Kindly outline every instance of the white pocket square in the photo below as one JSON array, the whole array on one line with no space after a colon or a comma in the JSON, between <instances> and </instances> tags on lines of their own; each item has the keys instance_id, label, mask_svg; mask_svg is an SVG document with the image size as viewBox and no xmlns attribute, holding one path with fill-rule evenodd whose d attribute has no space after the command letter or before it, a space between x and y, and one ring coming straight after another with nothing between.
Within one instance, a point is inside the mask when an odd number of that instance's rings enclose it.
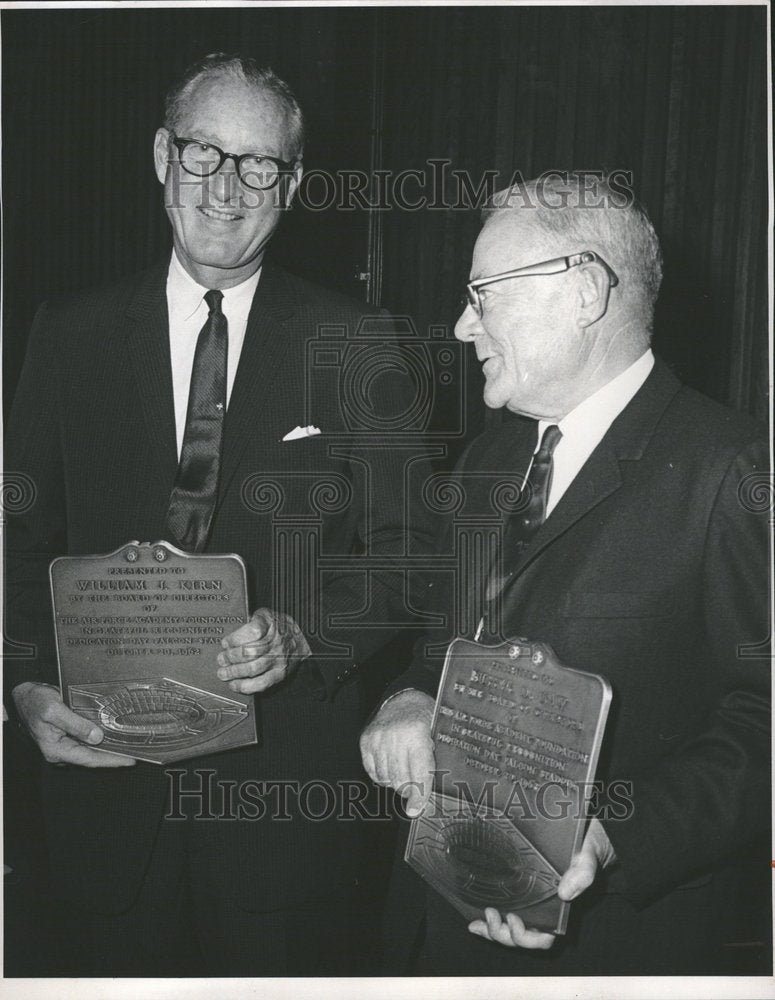
<instances>
[{"instance_id":1,"label":"white pocket square","mask_svg":"<svg viewBox=\"0 0 775 1000\"><path fill-rule=\"evenodd\" d=\"M297 426L286 434L282 439L284 441L290 441L321 434L321 430L313 425L303 427Z\"/></svg>"}]
</instances>

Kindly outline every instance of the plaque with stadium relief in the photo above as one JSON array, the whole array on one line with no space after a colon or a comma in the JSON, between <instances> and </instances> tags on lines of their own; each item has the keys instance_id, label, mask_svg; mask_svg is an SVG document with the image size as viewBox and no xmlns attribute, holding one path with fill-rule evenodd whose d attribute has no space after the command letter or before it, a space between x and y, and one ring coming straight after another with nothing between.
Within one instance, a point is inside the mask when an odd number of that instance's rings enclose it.
<instances>
[{"instance_id":1,"label":"plaque with stadium relief","mask_svg":"<svg viewBox=\"0 0 775 1000\"><path fill-rule=\"evenodd\" d=\"M60 557L51 563L50 573L61 689L65 705L101 727L106 735L98 748L154 763L164 764L257 742L254 696L237 694L215 675L221 639L248 620L245 564L237 555L190 555L161 540L154 543L130 542L108 555Z\"/></svg>"},{"instance_id":2,"label":"plaque with stadium relief","mask_svg":"<svg viewBox=\"0 0 775 1000\"><path fill-rule=\"evenodd\" d=\"M483 917L485 907L518 914L530 928L557 934L566 932L570 904L559 900L556 887L584 837L587 808L611 698L611 687L603 677L563 666L549 645L518 638L491 647L459 637L448 648L433 720L436 772L433 794L423 814L412 821L405 860L469 921Z\"/></svg>"}]
</instances>

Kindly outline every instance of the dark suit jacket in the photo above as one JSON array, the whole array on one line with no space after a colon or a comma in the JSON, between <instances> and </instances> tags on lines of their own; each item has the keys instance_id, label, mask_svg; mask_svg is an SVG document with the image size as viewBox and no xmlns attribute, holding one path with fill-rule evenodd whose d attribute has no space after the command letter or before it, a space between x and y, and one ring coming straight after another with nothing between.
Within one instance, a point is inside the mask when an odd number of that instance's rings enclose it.
<instances>
[{"instance_id":1,"label":"dark suit jacket","mask_svg":"<svg viewBox=\"0 0 775 1000\"><path fill-rule=\"evenodd\" d=\"M566 665L605 675L614 690L598 778L631 782L633 809L629 818L603 820L619 863L600 884L643 912L659 900L663 919L672 890L692 880L706 881L723 862L738 855L769 822L769 660L759 644L769 635L767 514L751 500L752 474L762 484L768 461L766 444L750 421L682 386L659 360L644 385L614 423L514 567L514 577L503 603L503 634L548 642ZM465 494L464 513L491 511L492 474L523 474L535 443L535 422L516 419L476 440L455 471ZM410 670L395 682L394 691L409 685L435 694L440 664L418 653ZM580 914L591 940L599 913ZM670 927L679 942L690 930L687 923ZM519 970L520 953L501 950ZM483 943L485 968L493 947ZM696 916L709 899L698 895Z\"/></svg>"},{"instance_id":2,"label":"dark suit jacket","mask_svg":"<svg viewBox=\"0 0 775 1000\"><path fill-rule=\"evenodd\" d=\"M415 556L431 536L421 510L408 526L401 487L406 457L421 454L421 446L396 449L349 432L337 377L336 348L354 335L366 307L294 277L266 261L250 313L241 358L225 423L219 498L207 551L240 553L247 565L251 607L278 607L299 616L317 656L302 665L293 679L258 698L259 745L187 762L181 787L197 789L202 781L192 769L213 769L215 781L339 780L362 777L357 742L362 715L356 676L395 630L405 599L401 572L374 576L367 597L366 576L346 561L364 553L404 567L409 530ZM165 286L167 262L139 277L42 307L36 319L9 426L6 469L34 483L34 504L11 519L8 546L8 634L14 641L35 644L35 657L7 661L7 688L29 679L58 684L47 567L57 554L108 553L130 540L163 539L166 510L177 467ZM128 907L138 890L170 787L162 768L139 763L135 769L100 770L44 766L46 826L55 892L107 913ZM303 900L354 881L358 862L354 822L271 822L268 809L263 820L210 823L222 862L221 881L249 909L270 909ZM331 340L327 368L309 368L309 346L324 329ZM321 436L288 442L281 440L293 427L310 423L322 428ZM329 616L352 615L356 623L326 631ZM387 389L388 403L406 389L397 375ZM307 597L294 602L293 567ZM313 552L331 560L323 571L309 554ZM223 812L216 790L212 813ZM294 557L294 539L305 539Z\"/></svg>"}]
</instances>

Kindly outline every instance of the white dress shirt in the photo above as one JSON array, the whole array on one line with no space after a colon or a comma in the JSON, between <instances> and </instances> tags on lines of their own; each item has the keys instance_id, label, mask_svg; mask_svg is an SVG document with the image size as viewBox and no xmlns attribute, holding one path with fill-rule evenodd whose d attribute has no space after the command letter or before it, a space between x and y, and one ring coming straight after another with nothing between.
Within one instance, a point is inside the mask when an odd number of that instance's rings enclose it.
<instances>
[{"instance_id":1,"label":"white dress shirt","mask_svg":"<svg viewBox=\"0 0 775 1000\"><path fill-rule=\"evenodd\" d=\"M648 348L645 353L624 371L582 402L557 423L562 435L553 452L553 472L547 504L548 517L614 421L632 399L645 381L654 366L654 355ZM554 422L541 420L538 426L538 439L536 451L544 432Z\"/></svg>"},{"instance_id":2,"label":"white dress shirt","mask_svg":"<svg viewBox=\"0 0 775 1000\"><path fill-rule=\"evenodd\" d=\"M167 279L166 290L168 307L170 348L178 456L181 452L185 427L192 370L198 335L207 321L209 310L203 298L208 289L200 285L186 272L173 250ZM253 275L237 286L223 290L222 309L228 324L227 383L227 409L244 340L248 316L261 272L260 267Z\"/></svg>"}]
</instances>

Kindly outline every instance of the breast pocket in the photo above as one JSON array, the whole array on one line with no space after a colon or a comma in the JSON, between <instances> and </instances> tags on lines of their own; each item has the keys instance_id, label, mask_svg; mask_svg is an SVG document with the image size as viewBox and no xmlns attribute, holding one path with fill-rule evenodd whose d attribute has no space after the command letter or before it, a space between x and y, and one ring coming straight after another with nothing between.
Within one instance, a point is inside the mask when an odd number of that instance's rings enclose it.
<instances>
[{"instance_id":1,"label":"breast pocket","mask_svg":"<svg viewBox=\"0 0 775 1000\"><path fill-rule=\"evenodd\" d=\"M636 592L610 591L595 591L569 592L561 602L560 609L562 616L570 618L620 619L631 618L651 618L667 616L671 613L673 595L671 590L657 590Z\"/></svg>"}]
</instances>

